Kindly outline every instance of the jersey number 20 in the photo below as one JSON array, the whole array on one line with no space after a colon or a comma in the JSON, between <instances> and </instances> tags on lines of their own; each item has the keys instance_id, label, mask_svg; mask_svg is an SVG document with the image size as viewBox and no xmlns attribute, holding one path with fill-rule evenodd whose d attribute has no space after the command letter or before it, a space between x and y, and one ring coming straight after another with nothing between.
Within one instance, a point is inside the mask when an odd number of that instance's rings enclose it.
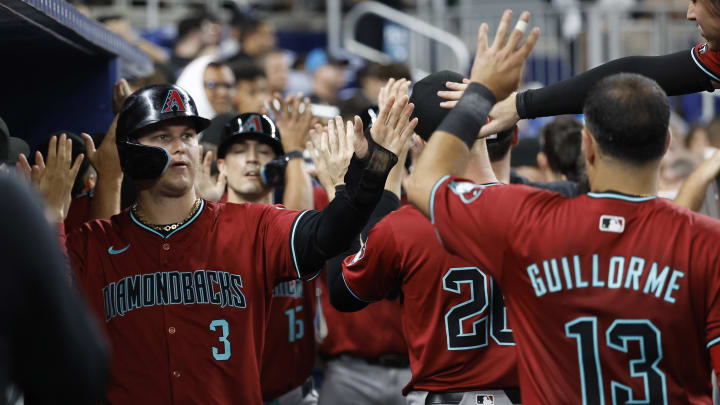
<instances>
[{"instance_id":1,"label":"jersey number 20","mask_svg":"<svg viewBox=\"0 0 720 405\"><path fill-rule=\"evenodd\" d=\"M476 267L450 268L442 279L443 290L457 294L461 294L461 285L466 284L470 292L470 299L452 307L445 315L445 325L448 350L468 350L488 346L488 328L493 339L500 345L515 345L511 331L507 326L506 310L502 294L494 280L490 279L490 290L488 294L488 276ZM489 320L487 315L480 318L473 322L472 331L464 331L463 322L467 319L475 317L485 312L490 303Z\"/></svg>"}]
</instances>

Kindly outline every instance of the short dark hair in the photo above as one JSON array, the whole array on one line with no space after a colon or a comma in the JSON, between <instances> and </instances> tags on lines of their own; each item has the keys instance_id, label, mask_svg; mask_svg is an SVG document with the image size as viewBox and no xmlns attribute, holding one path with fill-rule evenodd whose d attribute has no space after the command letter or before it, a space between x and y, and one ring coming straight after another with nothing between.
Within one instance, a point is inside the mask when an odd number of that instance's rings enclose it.
<instances>
[{"instance_id":1,"label":"short dark hair","mask_svg":"<svg viewBox=\"0 0 720 405\"><path fill-rule=\"evenodd\" d=\"M666 94L655 81L637 74L621 73L606 77L593 86L587 95L583 109L586 127L597 142L602 152L619 160L638 165L659 159L664 154L670 114L669 102Z\"/></svg>"},{"instance_id":2,"label":"short dark hair","mask_svg":"<svg viewBox=\"0 0 720 405\"><path fill-rule=\"evenodd\" d=\"M513 126L512 128L499 132L496 138L487 140L486 142L489 158L491 162L496 162L503 159L509 151L512 143L514 133L518 126Z\"/></svg>"},{"instance_id":3,"label":"short dark hair","mask_svg":"<svg viewBox=\"0 0 720 405\"><path fill-rule=\"evenodd\" d=\"M259 67L256 63L247 60L241 59L241 60L230 62L229 65L235 77L236 82L245 81L253 81L259 78L266 78L265 71Z\"/></svg>"},{"instance_id":4,"label":"short dark hair","mask_svg":"<svg viewBox=\"0 0 720 405\"><path fill-rule=\"evenodd\" d=\"M547 157L550 168L555 172L563 173L570 181L576 181L579 174L579 159L581 148L581 131L583 126L578 120L571 116L562 116L556 118L541 128L540 133L540 137L543 151Z\"/></svg>"}]
</instances>

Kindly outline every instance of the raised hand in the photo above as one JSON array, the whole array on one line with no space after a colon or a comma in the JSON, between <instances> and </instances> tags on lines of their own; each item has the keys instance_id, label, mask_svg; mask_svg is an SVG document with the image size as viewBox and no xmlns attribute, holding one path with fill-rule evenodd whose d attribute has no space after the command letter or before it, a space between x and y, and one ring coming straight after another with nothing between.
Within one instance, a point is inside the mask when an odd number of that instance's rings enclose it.
<instances>
[{"instance_id":1,"label":"raised hand","mask_svg":"<svg viewBox=\"0 0 720 405\"><path fill-rule=\"evenodd\" d=\"M59 139L55 136L51 137L47 154L47 162L45 162L40 152L36 153L35 164L31 168L25 156L21 155L17 166L19 170L26 174L30 173L31 181L45 200L48 219L53 222L62 222L67 214L71 199L71 193L74 182L80 168L84 155L80 154L72 163L72 141L63 133Z\"/></svg>"},{"instance_id":2,"label":"raised hand","mask_svg":"<svg viewBox=\"0 0 720 405\"><path fill-rule=\"evenodd\" d=\"M344 184L344 178L354 151L353 143L353 139L355 131L354 124L350 121L344 124L342 118L338 116L328 121L327 131L323 131L323 128L319 125L310 131L310 136L311 140L305 145L311 152L311 156L316 167L316 171L320 182L326 190L332 190L339 185Z\"/></svg>"},{"instance_id":3,"label":"raised hand","mask_svg":"<svg viewBox=\"0 0 720 405\"><path fill-rule=\"evenodd\" d=\"M87 157L92 165L98 171L98 176L102 178L103 176L118 179L122 179L122 171L116 141L116 134L117 116L116 116L97 150L91 135L84 133L80 133L85 143Z\"/></svg>"},{"instance_id":4,"label":"raised hand","mask_svg":"<svg viewBox=\"0 0 720 405\"><path fill-rule=\"evenodd\" d=\"M440 103L441 108L451 109L455 106L462 96L470 81L468 78L464 78L462 83L452 82L448 81L445 85L449 90L442 90L437 92L437 95L441 98L447 100Z\"/></svg>"},{"instance_id":5,"label":"raised hand","mask_svg":"<svg viewBox=\"0 0 720 405\"><path fill-rule=\"evenodd\" d=\"M114 86L113 93L112 102L113 114L117 115L120 111L124 103L127 98L132 92L128 83L124 78L122 78L116 82Z\"/></svg>"},{"instance_id":6,"label":"raised hand","mask_svg":"<svg viewBox=\"0 0 720 405\"><path fill-rule=\"evenodd\" d=\"M215 202L220 201L225 190L227 181L226 174L222 171L218 174L217 179L213 179L211 172L213 157L213 152L209 151L203 156L203 149L201 145L199 152L202 164L195 180L195 188L199 197Z\"/></svg>"},{"instance_id":7,"label":"raised hand","mask_svg":"<svg viewBox=\"0 0 720 405\"><path fill-rule=\"evenodd\" d=\"M390 78L387 83L383 86L378 94L378 106L382 106L386 104L387 100L391 97L395 97L395 99L399 99L403 96L409 95L408 94L409 87L411 82L408 80L403 78L399 79Z\"/></svg>"},{"instance_id":8,"label":"raised hand","mask_svg":"<svg viewBox=\"0 0 720 405\"><path fill-rule=\"evenodd\" d=\"M488 123L481 128L480 137L485 137L508 129L514 126L520 120L516 106L516 99L517 93L513 92L505 99L495 104L488 115L489 119ZM469 79L463 79L463 83L447 82L446 86L449 90L438 91L438 96L446 100L440 103L440 107L451 109L454 107L462 96L470 81Z\"/></svg>"},{"instance_id":9,"label":"raised hand","mask_svg":"<svg viewBox=\"0 0 720 405\"><path fill-rule=\"evenodd\" d=\"M488 46L487 37L488 25L483 23L479 29L477 50L471 71L470 80L482 84L492 92L497 100L503 100L516 90L520 82L525 62L533 48L539 36L539 28L534 28L523 45L519 46L531 14L525 10L521 15L517 24L508 38L508 33L512 14L512 10L505 10L497 30L492 46Z\"/></svg>"},{"instance_id":10,"label":"raised hand","mask_svg":"<svg viewBox=\"0 0 720 405\"><path fill-rule=\"evenodd\" d=\"M413 104L408 102L408 97L405 95L397 99L393 95L387 99L384 105L380 106L380 110L377 118L370 132L373 139L377 144L390 151L397 156L401 156L403 152L407 151L408 142L418 122L417 118L409 119L414 108Z\"/></svg>"},{"instance_id":11,"label":"raised hand","mask_svg":"<svg viewBox=\"0 0 720 405\"><path fill-rule=\"evenodd\" d=\"M275 118L275 122L282 136L283 149L286 153L295 150L303 150L308 132L311 128L313 119L310 106L310 101L308 97L303 98L301 93L295 94L290 94L283 99L279 93L274 93L274 101L269 104Z\"/></svg>"}]
</instances>

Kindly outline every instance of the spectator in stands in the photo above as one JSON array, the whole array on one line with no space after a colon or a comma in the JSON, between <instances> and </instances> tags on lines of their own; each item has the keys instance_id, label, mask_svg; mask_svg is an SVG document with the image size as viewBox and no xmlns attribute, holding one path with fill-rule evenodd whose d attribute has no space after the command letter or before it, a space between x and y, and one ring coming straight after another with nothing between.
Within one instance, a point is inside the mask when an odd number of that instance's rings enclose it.
<instances>
[{"instance_id":1,"label":"spectator in stands","mask_svg":"<svg viewBox=\"0 0 720 405\"><path fill-rule=\"evenodd\" d=\"M271 94L268 90L268 81L263 70L254 63L247 61L234 62L231 67L236 80L235 87L235 93L233 101L234 107L238 113L253 112L262 112L265 107L265 103Z\"/></svg>"},{"instance_id":2,"label":"spectator in stands","mask_svg":"<svg viewBox=\"0 0 720 405\"><path fill-rule=\"evenodd\" d=\"M290 69L290 59L284 50L274 49L264 54L260 61L260 65L264 70L270 94L277 92L285 95Z\"/></svg>"},{"instance_id":3,"label":"spectator in stands","mask_svg":"<svg viewBox=\"0 0 720 405\"><path fill-rule=\"evenodd\" d=\"M235 88L235 79L232 71L227 64L215 61L213 57L205 56L197 59L188 65L183 71L177 80L176 84L188 91L195 101L199 113L203 118L211 119L218 114L235 110L233 103Z\"/></svg>"},{"instance_id":4,"label":"spectator in stands","mask_svg":"<svg viewBox=\"0 0 720 405\"><path fill-rule=\"evenodd\" d=\"M543 173L546 181L554 181L565 180L578 181L582 167L580 152L581 146L581 136L582 124L572 116L564 116L556 118L541 129L540 136L541 151L537 153L537 161L538 167Z\"/></svg>"},{"instance_id":5,"label":"spectator in stands","mask_svg":"<svg viewBox=\"0 0 720 405\"><path fill-rule=\"evenodd\" d=\"M696 124L689 129L686 137L685 138L685 145L687 149L694 153L702 155L706 148L710 147L710 142L707 128L703 125L699 124Z\"/></svg>"},{"instance_id":6,"label":"spectator in stands","mask_svg":"<svg viewBox=\"0 0 720 405\"><path fill-rule=\"evenodd\" d=\"M140 37L133 29L129 21L125 16L117 15L112 15L97 19L108 30L117 34L130 43L136 46L150 57L154 63L167 63L170 59L170 55L165 49L155 44Z\"/></svg>"},{"instance_id":7,"label":"spectator in stands","mask_svg":"<svg viewBox=\"0 0 720 405\"><path fill-rule=\"evenodd\" d=\"M340 64L334 63L328 63L319 67L314 71L313 78L313 93L310 100L314 103L336 105L338 102L338 92L345 85L344 68Z\"/></svg>"},{"instance_id":8,"label":"spectator in stands","mask_svg":"<svg viewBox=\"0 0 720 405\"><path fill-rule=\"evenodd\" d=\"M179 22L177 37L171 58L173 64L178 71L182 69L195 59L201 56L210 55L216 55L218 51L218 46L220 39L220 21L218 17L206 11L202 10L190 15Z\"/></svg>"},{"instance_id":9,"label":"spectator in stands","mask_svg":"<svg viewBox=\"0 0 720 405\"><path fill-rule=\"evenodd\" d=\"M240 48L239 52L229 59L234 61L241 60L257 60L265 53L275 48L276 44L276 37L275 26L269 21L257 16L251 15L239 15L233 22L233 26L238 27Z\"/></svg>"},{"instance_id":10,"label":"spectator in stands","mask_svg":"<svg viewBox=\"0 0 720 405\"><path fill-rule=\"evenodd\" d=\"M707 133L710 146L716 148L720 148L720 118L715 118L709 122L707 126Z\"/></svg>"}]
</instances>

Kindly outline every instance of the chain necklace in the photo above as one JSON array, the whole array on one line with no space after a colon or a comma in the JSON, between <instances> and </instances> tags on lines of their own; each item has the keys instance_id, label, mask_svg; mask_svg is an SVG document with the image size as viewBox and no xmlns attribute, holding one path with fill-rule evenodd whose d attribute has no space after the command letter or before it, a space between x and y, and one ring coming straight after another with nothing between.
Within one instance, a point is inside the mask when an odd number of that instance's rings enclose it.
<instances>
[{"instance_id":1,"label":"chain necklace","mask_svg":"<svg viewBox=\"0 0 720 405\"><path fill-rule=\"evenodd\" d=\"M182 221L176 223L165 225L158 225L149 223L139 212L137 202L133 204L131 209L133 213L141 223L157 231L164 232L169 232L174 230L181 226L185 223L192 217L196 214L200 207L201 198L196 199L190 212Z\"/></svg>"}]
</instances>

